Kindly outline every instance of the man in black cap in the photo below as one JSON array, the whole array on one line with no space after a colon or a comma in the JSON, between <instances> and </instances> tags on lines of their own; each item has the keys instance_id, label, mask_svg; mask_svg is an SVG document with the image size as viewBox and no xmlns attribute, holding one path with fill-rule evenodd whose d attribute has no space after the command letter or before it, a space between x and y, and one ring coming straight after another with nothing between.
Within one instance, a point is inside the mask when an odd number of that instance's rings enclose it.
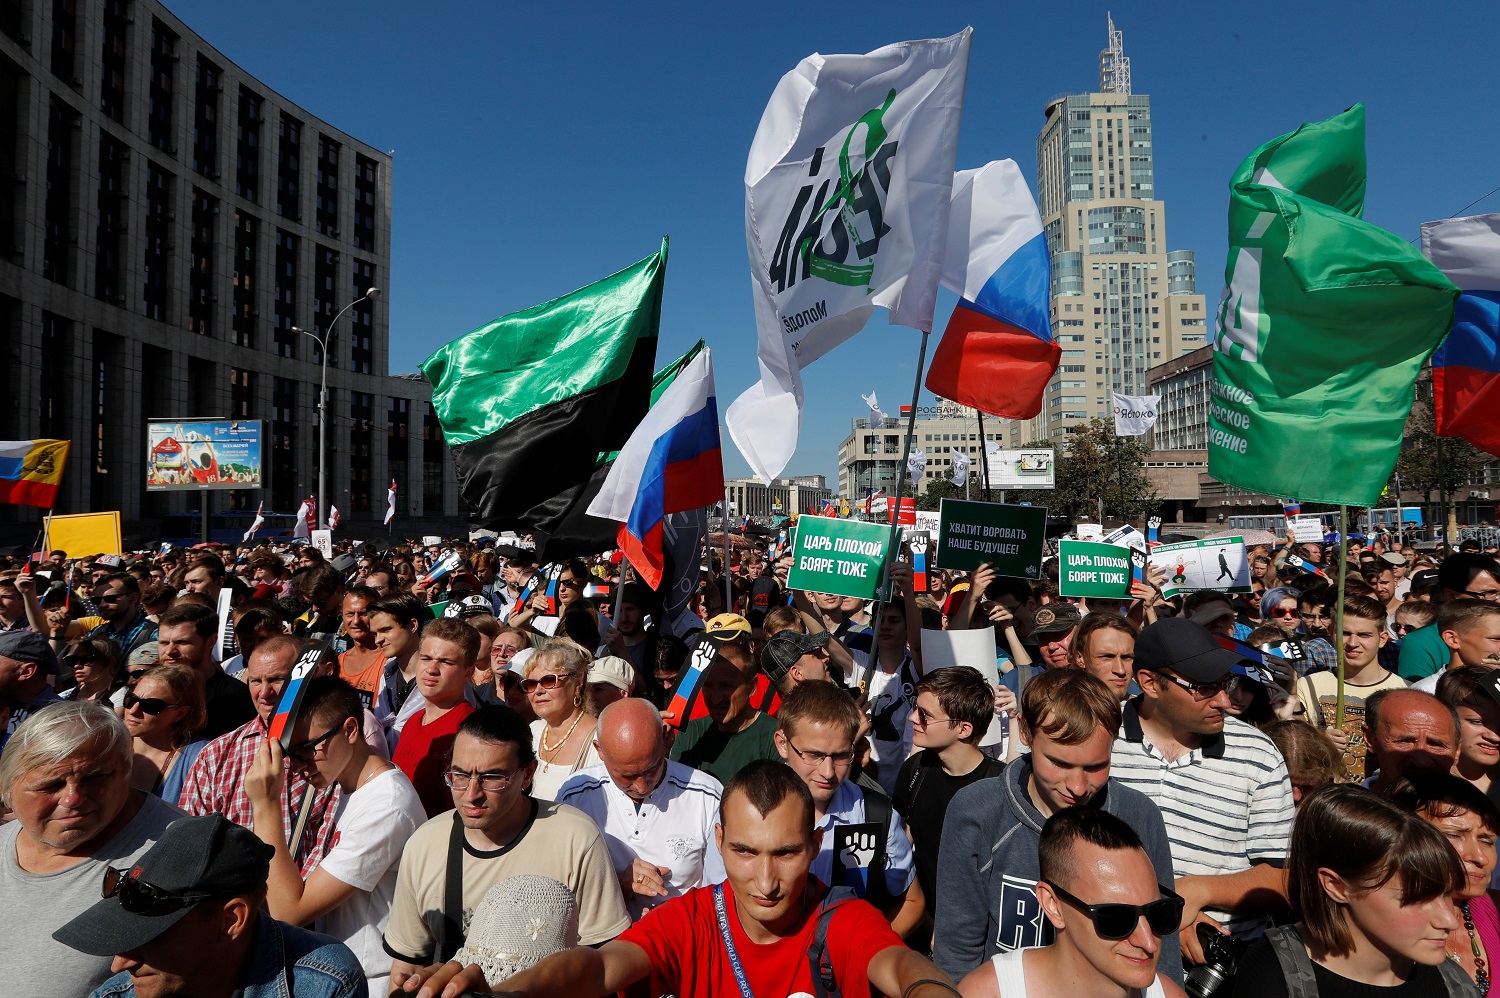
<instances>
[{"instance_id":1,"label":"man in black cap","mask_svg":"<svg viewBox=\"0 0 1500 998\"><path fill-rule=\"evenodd\" d=\"M48 679L58 671L58 660L47 639L35 631L0 631L0 711L7 722L0 732L0 750L18 725L38 710L60 699Z\"/></svg>"},{"instance_id":2,"label":"man in black cap","mask_svg":"<svg viewBox=\"0 0 1500 998\"><path fill-rule=\"evenodd\" d=\"M1185 961L1204 962L1194 923L1205 921L1243 938L1260 935L1266 926L1265 912L1285 905L1282 872L1295 811L1290 783L1283 757L1265 734L1227 714L1229 676L1240 658L1200 625L1181 618L1165 618L1145 628L1136 642L1135 677L1142 694L1124 704L1120 738L1113 743L1111 776L1151 798L1160 808L1171 843L1177 891L1186 901L1181 943Z\"/></svg>"},{"instance_id":3,"label":"man in black cap","mask_svg":"<svg viewBox=\"0 0 1500 998\"><path fill-rule=\"evenodd\" d=\"M91 956L112 956L115 975L93 991L91 997L191 995L195 998L351 998L368 994L364 973L352 952L337 940L274 920L264 911L271 847L218 814L181 819L168 827L158 840L130 869L107 869L102 881L102 899L54 933L54 939Z\"/></svg>"},{"instance_id":4,"label":"man in black cap","mask_svg":"<svg viewBox=\"0 0 1500 998\"><path fill-rule=\"evenodd\" d=\"M811 634L790 628L776 632L768 639L761 655L762 670L783 697L805 681L829 681L828 657L829 632L823 631Z\"/></svg>"}]
</instances>

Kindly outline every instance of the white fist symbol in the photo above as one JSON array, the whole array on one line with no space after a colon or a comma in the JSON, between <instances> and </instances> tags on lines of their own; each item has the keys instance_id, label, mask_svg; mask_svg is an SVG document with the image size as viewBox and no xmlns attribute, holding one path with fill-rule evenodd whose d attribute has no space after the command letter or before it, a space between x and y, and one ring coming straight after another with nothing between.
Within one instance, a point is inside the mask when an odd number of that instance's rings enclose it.
<instances>
[{"instance_id":1,"label":"white fist symbol","mask_svg":"<svg viewBox=\"0 0 1500 998\"><path fill-rule=\"evenodd\" d=\"M867 832L859 832L851 835L847 841L845 847L840 854L840 861L846 869L855 869L863 867L869 867L873 861L876 843L876 834Z\"/></svg>"},{"instance_id":2,"label":"white fist symbol","mask_svg":"<svg viewBox=\"0 0 1500 998\"><path fill-rule=\"evenodd\" d=\"M1151 529L1159 529L1162 522L1161 516L1153 516L1148 519L1148 527Z\"/></svg>"}]
</instances>

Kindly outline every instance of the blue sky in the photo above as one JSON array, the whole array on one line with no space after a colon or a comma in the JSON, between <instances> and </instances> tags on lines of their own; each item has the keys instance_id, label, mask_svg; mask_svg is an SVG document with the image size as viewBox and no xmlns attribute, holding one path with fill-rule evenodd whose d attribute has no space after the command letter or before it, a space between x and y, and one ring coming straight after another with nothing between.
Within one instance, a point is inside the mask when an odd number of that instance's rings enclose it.
<instances>
[{"instance_id":1,"label":"blue sky","mask_svg":"<svg viewBox=\"0 0 1500 998\"><path fill-rule=\"evenodd\" d=\"M445 2L258 0L252 7L215 0L167 0L171 10L243 68L318 116L378 147L393 150L393 273L382 280L390 307L392 370L410 371L437 347L491 319L573 290L653 252L662 233L672 239L659 359L671 359L701 336L714 348L720 411L756 377L755 338L743 227L743 165L761 113L778 79L810 52L864 52L888 43L975 28L958 162L961 169L1010 156L1035 185L1035 142L1047 101L1060 93L1093 91L1111 9L1131 60L1135 93L1152 95L1157 195L1166 202L1169 248L1197 251L1199 292L1216 301L1222 281L1228 178L1245 154L1277 135L1363 100L1367 106L1369 177L1365 218L1414 240L1422 220L1446 217L1500 185L1500 83L1494 73L1495 4L1086 2L960 4L895 2L778 4ZM873 388L889 413L911 396L919 333L888 325L880 312L863 333L804 372L809 401L799 451L787 472L836 475L836 448ZM726 474L748 470L725 434ZM945 292L938 305L938 332L955 299ZM1499 193L1465 212L1500 211Z\"/></svg>"}]
</instances>

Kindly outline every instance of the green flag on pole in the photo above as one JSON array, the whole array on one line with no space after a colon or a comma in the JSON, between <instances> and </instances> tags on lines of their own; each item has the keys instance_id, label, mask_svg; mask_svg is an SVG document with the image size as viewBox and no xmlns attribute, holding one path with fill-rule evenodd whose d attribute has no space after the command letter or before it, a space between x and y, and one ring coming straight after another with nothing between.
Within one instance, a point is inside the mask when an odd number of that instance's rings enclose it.
<instances>
[{"instance_id":1,"label":"green flag on pole","mask_svg":"<svg viewBox=\"0 0 1500 998\"><path fill-rule=\"evenodd\" d=\"M1459 290L1410 243L1361 219L1366 181L1363 104L1270 141L1244 160L1231 181L1226 287L1218 311L1209 425L1208 470L1215 479L1241 488L1303 500L1362 506L1374 506L1395 465L1418 371L1449 330Z\"/></svg>"}]
</instances>

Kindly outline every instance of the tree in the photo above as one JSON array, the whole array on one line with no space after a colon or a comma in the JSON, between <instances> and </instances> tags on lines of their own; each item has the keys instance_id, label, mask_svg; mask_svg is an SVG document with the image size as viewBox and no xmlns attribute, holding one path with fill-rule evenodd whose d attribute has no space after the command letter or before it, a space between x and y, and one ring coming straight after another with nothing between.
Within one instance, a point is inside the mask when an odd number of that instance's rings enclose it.
<instances>
[{"instance_id":1,"label":"tree","mask_svg":"<svg viewBox=\"0 0 1500 998\"><path fill-rule=\"evenodd\" d=\"M1434 491L1444 497L1469 485L1474 477L1492 458L1461 438L1437 437L1430 399L1418 398L1414 403L1405 425L1403 444L1395 469L1400 476L1404 488L1422 491L1425 505L1431 505Z\"/></svg>"},{"instance_id":2,"label":"tree","mask_svg":"<svg viewBox=\"0 0 1500 998\"><path fill-rule=\"evenodd\" d=\"M1057 454L1054 490L1020 490L1007 493L1007 500L1048 507L1050 514L1071 517L1098 517L1101 498L1106 516L1128 521L1141 520L1156 510L1159 502L1154 486L1142 465L1150 453L1144 437L1116 437L1110 419L1099 417L1076 427ZM1052 446L1047 442L1034 442L1025 446Z\"/></svg>"}]
</instances>

